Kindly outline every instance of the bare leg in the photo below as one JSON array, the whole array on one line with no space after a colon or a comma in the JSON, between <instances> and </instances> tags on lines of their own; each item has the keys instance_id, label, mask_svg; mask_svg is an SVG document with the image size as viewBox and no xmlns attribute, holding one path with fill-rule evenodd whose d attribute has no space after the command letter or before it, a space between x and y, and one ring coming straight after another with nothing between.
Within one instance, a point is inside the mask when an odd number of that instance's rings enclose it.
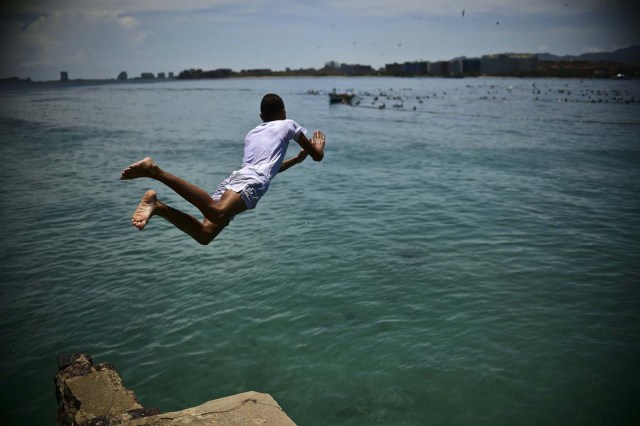
<instances>
[{"instance_id":1,"label":"bare leg","mask_svg":"<svg viewBox=\"0 0 640 426\"><path fill-rule=\"evenodd\" d=\"M204 245L208 244L225 228L228 223L224 224L217 224L205 219L202 223L194 217L169 206L163 203L158 200L155 191L149 190L144 195L138 207L135 211L132 220L132 224L140 230L143 230L152 216L157 215L163 217L179 229L193 238L199 243Z\"/></svg>"},{"instance_id":2,"label":"bare leg","mask_svg":"<svg viewBox=\"0 0 640 426\"><path fill-rule=\"evenodd\" d=\"M241 212L246 210L246 206L240 197L234 193L236 197L223 197L220 203L215 202L206 191L186 181L163 170L152 161L151 157L147 157L142 160L135 163L128 167L122 172L121 179L126 180L144 177L152 178L163 183L172 189L187 201L195 206L208 220L212 222L226 225L232 217Z\"/></svg>"},{"instance_id":3,"label":"bare leg","mask_svg":"<svg viewBox=\"0 0 640 426\"><path fill-rule=\"evenodd\" d=\"M194 217L160 202L158 202L158 207L155 211L157 215L164 218L183 232L190 236L199 243L203 245L209 244L227 225L214 223L206 219L201 222Z\"/></svg>"}]
</instances>

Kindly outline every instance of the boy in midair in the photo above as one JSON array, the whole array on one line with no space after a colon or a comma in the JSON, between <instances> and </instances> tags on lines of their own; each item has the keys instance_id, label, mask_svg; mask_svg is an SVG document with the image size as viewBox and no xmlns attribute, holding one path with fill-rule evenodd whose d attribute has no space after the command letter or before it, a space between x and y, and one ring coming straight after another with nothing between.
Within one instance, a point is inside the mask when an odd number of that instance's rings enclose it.
<instances>
[{"instance_id":1,"label":"boy in midair","mask_svg":"<svg viewBox=\"0 0 640 426\"><path fill-rule=\"evenodd\" d=\"M162 169L149 157L135 163L123 170L120 179L127 180L143 177L151 178L163 183L196 207L204 216L202 222L193 216L171 207L159 201L155 191L150 190L145 193L132 218L132 225L141 230L147 225L151 217L156 215L162 217L203 245L209 244L229 223L238 214L253 208L268 189L271 181L276 174L302 162L309 154L316 161L321 161L324 155L325 135L320 131L315 131L311 141L305 135L307 130L292 120L287 119L283 100L277 94L267 94L261 99L260 116L263 122L250 131L245 138L242 167L233 173L220 184L212 196L204 190ZM284 158L290 140L295 140L302 148L298 155L286 160Z\"/></svg>"}]
</instances>

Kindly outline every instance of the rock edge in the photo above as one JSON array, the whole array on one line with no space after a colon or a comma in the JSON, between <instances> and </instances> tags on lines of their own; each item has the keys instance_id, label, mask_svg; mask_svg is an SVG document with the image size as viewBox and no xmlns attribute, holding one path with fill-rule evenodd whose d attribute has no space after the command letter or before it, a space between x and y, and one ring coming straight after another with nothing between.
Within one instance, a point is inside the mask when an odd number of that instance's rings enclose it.
<instances>
[{"instance_id":1,"label":"rock edge","mask_svg":"<svg viewBox=\"0 0 640 426\"><path fill-rule=\"evenodd\" d=\"M58 356L58 373L54 378L58 405L57 422L58 426L109 426L114 425L137 426L151 425L156 426L187 425L207 426L212 425L252 425L257 424L283 426L296 425L269 394L251 391L209 401L201 405L180 411L162 414L157 408L145 408L138 401L134 393L123 385L122 380L112 364L104 363L94 365L90 355L82 352Z\"/></svg>"}]
</instances>

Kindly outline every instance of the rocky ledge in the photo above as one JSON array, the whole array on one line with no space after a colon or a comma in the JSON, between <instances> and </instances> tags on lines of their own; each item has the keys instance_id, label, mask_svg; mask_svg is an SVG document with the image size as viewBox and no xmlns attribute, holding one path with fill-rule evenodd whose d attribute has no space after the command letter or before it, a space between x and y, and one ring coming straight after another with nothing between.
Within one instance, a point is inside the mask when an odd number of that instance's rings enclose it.
<instances>
[{"instance_id":1,"label":"rocky ledge","mask_svg":"<svg viewBox=\"0 0 640 426\"><path fill-rule=\"evenodd\" d=\"M57 425L62 426L101 426L120 425L133 426L152 425L156 426L187 425L207 426L212 425L264 425L289 426L295 424L270 395L251 391L223 398L212 400L199 406L176 412L162 413L157 409L144 407L138 402L134 392L124 387L121 379L113 365L106 363L94 365L90 356L84 352L59 356L58 361L58 373L54 379L58 404Z\"/></svg>"}]
</instances>

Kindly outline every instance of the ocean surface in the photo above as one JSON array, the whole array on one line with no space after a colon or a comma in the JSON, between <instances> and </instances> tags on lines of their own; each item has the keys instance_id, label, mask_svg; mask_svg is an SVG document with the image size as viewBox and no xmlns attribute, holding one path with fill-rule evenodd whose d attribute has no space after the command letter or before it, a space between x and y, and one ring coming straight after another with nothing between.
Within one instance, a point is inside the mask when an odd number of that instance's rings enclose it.
<instances>
[{"instance_id":1,"label":"ocean surface","mask_svg":"<svg viewBox=\"0 0 640 426\"><path fill-rule=\"evenodd\" d=\"M3 425L54 425L57 406L52 379L59 353L87 351L96 362L112 362L143 405L171 412L250 389L271 394L296 423L306 425L640 425L640 81L527 79L258 78L199 81L101 83L79 82L0 86L0 213L1 245L0 278L1 416ZM157 216L141 233L130 225L130 217L144 191L153 187L162 201L194 215L197 210L160 183L146 179L119 181L121 169L148 155L164 168L210 191L241 163L244 134L259 122L259 101L268 91L282 95L289 117L309 129L327 132L326 155L321 163L308 160L278 176L256 210L239 215L210 246L201 246ZM359 94L357 106L329 105L327 93L335 89ZM299 152L293 142L287 156Z\"/></svg>"}]
</instances>

